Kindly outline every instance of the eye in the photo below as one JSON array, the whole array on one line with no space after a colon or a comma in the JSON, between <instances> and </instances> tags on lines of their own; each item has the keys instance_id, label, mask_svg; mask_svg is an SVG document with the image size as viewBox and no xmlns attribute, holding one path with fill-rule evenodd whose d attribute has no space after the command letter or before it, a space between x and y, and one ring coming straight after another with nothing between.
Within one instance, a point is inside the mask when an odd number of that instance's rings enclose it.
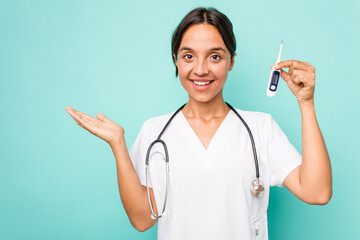
<instances>
[{"instance_id":1,"label":"eye","mask_svg":"<svg viewBox=\"0 0 360 240\"><path fill-rule=\"evenodd\" d=\"M188 54L186 54L182 57L187 60L188 60L192 59L192 55Z\"/></svg>"},{"instance_id":2,"label":"eye","mask_svg":"<svg viewBox=\"0 0 360 240\"><path fill-rule=\"evenodd\" d=\"M219 55L212 55L211 58L213 60L221 60L221 56Z\"/></svg>"}]
</instances>

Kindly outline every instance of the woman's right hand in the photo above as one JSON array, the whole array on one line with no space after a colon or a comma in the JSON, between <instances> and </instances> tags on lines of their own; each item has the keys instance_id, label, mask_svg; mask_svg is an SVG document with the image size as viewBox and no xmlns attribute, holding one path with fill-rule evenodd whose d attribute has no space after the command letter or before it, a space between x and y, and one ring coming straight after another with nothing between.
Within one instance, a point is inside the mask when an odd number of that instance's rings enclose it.
<instances>
[{"instance_id":1,"label":"woman's right hand","mask_svg":"<svg viewBox=\"0 0 360 240\"><path fill-rule=\"evenodd\" d=\"M101 113L97 114L97 119L90 116L86 114L76 110L68 106L65 109L69 114L78 124L80 126L87 130L91 133L106 141L110 146L120 143L124 138L124 129L118 124L108 119L105 115Z\"/></svg>"}]
</instances>

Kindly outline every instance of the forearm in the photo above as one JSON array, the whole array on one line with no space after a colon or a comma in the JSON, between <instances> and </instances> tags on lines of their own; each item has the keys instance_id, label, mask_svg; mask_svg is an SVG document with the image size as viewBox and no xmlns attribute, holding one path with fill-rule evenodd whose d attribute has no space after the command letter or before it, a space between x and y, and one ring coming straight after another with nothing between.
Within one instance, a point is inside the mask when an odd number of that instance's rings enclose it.
<instances>
[{"instance_id":1,"label":"forearm","mask_svg":"<svg viewBox=\"0 0 360 240\"><path fill-rule=\"evenodd\" d=\"M331 166L329 157L324 140L317 121L313 102L306 104L300 104L301 115L302 119L302 164L300 170L300 184L305 194L311 198L317 199L318 202L325 203L329 201L332 195L332 181Z\"/></svg>"},{"instance_id":2,"label":"forearm","mask_svg":"<svg viewBox=\"0 0 360 240\"><path fill-rule=\"evenodd\" d=\"M111 147L115 157L116 161L117 171L118 185L121 199L125 210L133 226L140 231L144 231L149 225L149 223L155 221L149 217L151 213L149 209L149 205L147 197L147 193L144 187L140 182L132 163L127 149L125 139L124 139L117 144L113 144Z\"/></svg>"},{"instance_id":3,"label":"forearm","mask_svg":"<svg viewBox=\"0 0 360 240\"><path fill-rule=\"evenodd\" d=\"M118 124L110 120L102 113L97 114L97 119L67 106L65 109L79 125L93 134L107 142L111 147L116 160L118 181L120 196L126 212L132 225L140 231L144 231L154 225L156 221L150 218L151 213L147 197L146 189L142 186L131 161L126 145L124 134L124 129ZM155 201L152 190L150 188L150 198L156 214L157 212Z\"/></svg>"}]
</instances>

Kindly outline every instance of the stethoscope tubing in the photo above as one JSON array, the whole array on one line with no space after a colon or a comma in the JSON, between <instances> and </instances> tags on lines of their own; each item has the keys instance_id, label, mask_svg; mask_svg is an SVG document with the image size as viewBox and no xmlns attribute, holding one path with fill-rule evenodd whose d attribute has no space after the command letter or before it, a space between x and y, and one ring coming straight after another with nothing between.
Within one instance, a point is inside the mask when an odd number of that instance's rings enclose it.
<instances>
[{"instance_id":1,"label":"stethoscope tubing","mask_svg":"<svg viewBox=\"0 0 360 240\"><path fill-rule=\"evenodd\" d=\"M167 192L168 187L169 175L169 156L166 144L164 141L158 138L159 139L157 139L151 143L148 149L146 156L146 166L145 170L146 180L146 184L148 199L152 215L151 214L152 218L158 219L161 218L165 211L166 207L168 191ZM149 157L152 147L157 143L161 143L163 147L165 152L166 172L166 183L165 187L166 191L165 190L164 204L161 215L156 216L156 214L154 212L150 197L148 179L149 181L148 176L150 175L149 162Z\"/></svg>"},{"instance_id":2,"label":"stethoscope tubing","mask_svg":"<svg viewBox=\"0 0 360 240\"><path fill-rule=\"evenodd\" d=\"M260 178L259 168L257 154L256 150L255 143L252 133L249 127L245 121L240 115L230 104L226 102L226 103L240 119L246 128L247 130L251 141L252 147L254 158L255 165L256 171L256 178Z\"/></svg>"},{"instance_id":3,"label":"stethoscope tubing","mask_svg":"<svg viewBox=\"0 0 360 240\"><path fill-rule=\"evenodd\" d=\"M148 199L152 215L151 214L151 218L156 219L161 218L164 214L166 206L168 194L169 169L169 156L167 147L165 142L161 138L161 137L167 128L170 123L177 114L177 113L183 109L186 104L184 104L173 114L163 128L159 135L157 139L150 144L147 151L145 164L146 184ZM149 158L151 150L156 143L160 143L163 147L165 152L166 172L166 179L164 204L161 215L156 215L154 212L150 197L148 180L148 175L150 175L149 162ZM252 182L250 187L255 197L259 197L263 196L263 192L264 190L263 185L260 180L259 166L258 161L254 138L251 131L249 127L245 121L240 115L229 103L225 102L230 109L237 115L244 125L248 132L251 141L253 153L256 172L256 178Z\"/></svg>"}]
</instances>

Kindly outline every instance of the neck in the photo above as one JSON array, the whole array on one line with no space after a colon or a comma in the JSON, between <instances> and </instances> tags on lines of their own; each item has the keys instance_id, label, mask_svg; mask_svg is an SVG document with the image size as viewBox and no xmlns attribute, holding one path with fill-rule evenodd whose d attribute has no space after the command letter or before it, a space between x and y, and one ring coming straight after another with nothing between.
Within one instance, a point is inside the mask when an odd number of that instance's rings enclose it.
<instances>
[{"instance_id":1,"label":"neck","mask_svg":"<svg viewBox=\"0 0 360 240\"><path fill-rule=\"evenodd\" d=\"M197 101L189 96L189 100L187 104L185 106L182 111L185 117L192 118L201 118L207 120L216 117L221 117L226 116L230 109L225 102L223 98L222 94L219 94L219 97L216 97L207 102L201 102Z\"/></svg>"}]
</instances>

